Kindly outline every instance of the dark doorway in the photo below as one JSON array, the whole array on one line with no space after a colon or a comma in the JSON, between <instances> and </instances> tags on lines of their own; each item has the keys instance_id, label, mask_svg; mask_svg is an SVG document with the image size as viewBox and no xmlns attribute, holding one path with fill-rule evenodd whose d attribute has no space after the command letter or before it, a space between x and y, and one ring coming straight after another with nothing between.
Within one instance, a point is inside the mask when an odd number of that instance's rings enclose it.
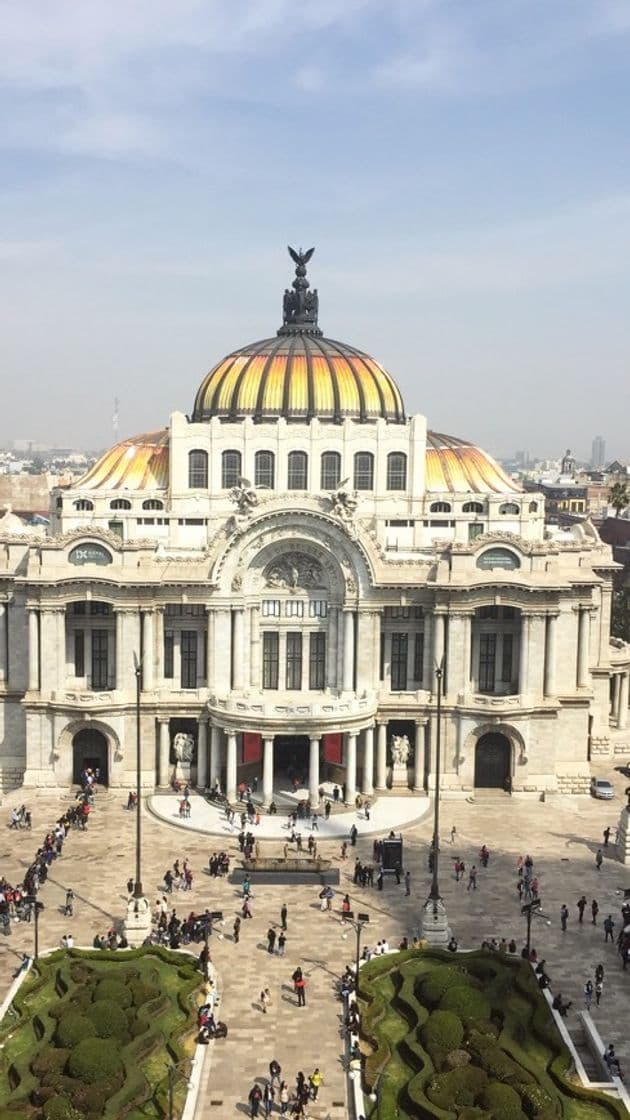
<instances>
[{"instance_id":1,"label":"dark doorway","mask_svg":"<svg viewBox=\"0 0 630 1120\"><path fill-rule=\"evenodd\" d=\"M274 769L277 774L287 777L291 783L295 777L300 780L300 784L308 785L309 767L309 740L307 736L291 735L285 736L276 736L274 740Z\"/></svg>"},{"instance_id":2,"label":"dark doorway","mask_svg":"<svg viewBox=\"0 0 630 1120\"><path fill-rule=\"evenodd\" d=\"M476 788L499 788L508 791L510 787L510 780L511 744L505 735L493 732L483 735L476 743L474 784Z\"/></svg>"},{"instance_id":3,"label":"dark doorway","mask_svg":"<svg viewBox=\"0 0 630 1120\"><path fill-rule=\"evenodd\" d=\"M80 784L82 770L90 769L94 771L99 770L98 781L101 785L108 785L108 745L107 740L103 733L93 728L84 728L75 734L73 741L73 780L74 784Z\"/></svg>"}]
</instances>

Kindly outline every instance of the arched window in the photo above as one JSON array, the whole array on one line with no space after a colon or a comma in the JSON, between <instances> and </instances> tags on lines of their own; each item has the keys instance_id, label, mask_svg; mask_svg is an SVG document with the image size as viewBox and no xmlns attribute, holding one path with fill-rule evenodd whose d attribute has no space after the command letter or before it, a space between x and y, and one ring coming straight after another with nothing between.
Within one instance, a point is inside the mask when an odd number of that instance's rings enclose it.
<instances>
[{"instance_id":1,"label":"arched window","mask_svg":"<svg viewBox=\"0 0 630 1120\"><path fill-rule=\"evenodd\" d=\"M77 511L85 512L94 510L94 505L90 500L84 499L80 499L73 502L74 509Z\"/></svg>"},{"instance_id":2,"label":"arched window","mask_svg":"<svg viewBox=\"0 0 630 1120\"><path fill-rule=\"evenodd\" d=\"M126 499L115 499L110 502L110 509L115 510L131 510L131 502Z\"/></svg>"},{"instance_id":3,"label":"arched window","mask_svg":"<svg viewBox=\"0 0 630 1120\"><path fill-rule=\"evenodd\" d=\"M236 450L227 450L222 453L222 462L221 483L222 489L230 489L237 485L242 475L241 460L241 453Z\"/></svg>"},{"instance_id":4,"label":"arched window","mask_svg":"<svg viewBox=\"0 0 630 1120\"><path fill-rule=\"evenodd\" d=\"M208 455L206 451L202 450L193 450L189 452L188 461L188 482L189 488L208 488Z\"/></svg>"},{"instance_id":5,"label":"arched window","mask_svg":"<svg viewBox=\"0 0 630 1120\"><path fill-rule=\"evenodd\" d=\"M321 459L321 477L320 484L322 490L334 490L338 488L341 480L341 455L337 452L333 451L323 452Z\"/></svg>"},{"instance_id":6,"label":"arched window","mask_svg":"<svg viewBox=\"0 0 630 1120\"><path fill-rule=\"evenodd\" d=\"M463 513L482 514L484 510L483 504L478 502L467 502L463 504L462 511Z\"/></svg>"},{"instance_id":7,"label":"arched window","mask_svg":"<svg viewBox=\"0 0 630 1120\"><path fill-rule=\"evenodd\" d=\"M431 504L430 508L430 512L435 513L450 513L452 508L450 503L442 501L438 501Z\"/></svg>"},{"instance_id":8,"label":"arched window","mask_svg":"<svg viewBox=\"0 0 630 1120\"><path fill-rule=\"evenodd\" d=\"M70 552L68 558L70 563L77 565L82 565L91 563L101 565L107 565L112 563L112 556L110 552L98 543L87 542L73 548ZM74 604L75 608L78 604Z\"/></svg>"},{"instance_id":9,"label":"arched window","mask_svg":"<svg viewBox=\"0 0 630 1120\"><path fill-rule=\"evenodd\" d=\"M520 512L520 508L518 504L513 502L506 502L499 507L499 515L518 515Z\"/></svg>"},{"instance_id":10,"label":"arched window","mask_svg":"<svg viewBox=\"0 0 630 1120\"><path fill-rule=\"evenodd\" d=\"M287 485L289 490L307 490L307 456L305 452L299 451L291 451L288 456L288 480Z\"/></svg>"},{"instance_id":11,"label":"arched window","mask_svg":"<svg viewBox=\"0 0 630 1120\"><path fill-rule=\"evenodd\" d=\"M366 491L373 490L374 486L374 457L372 453L368 452L357 452L354 457L354 489Z\"/></svg>"},{"instance_id":12,"label":"arched window","mask_svg":"<svg viewBox=\"0 0 630 1120\"><path fill-rule=\"evenodd\" d=\"M163 501L156 499L148 499L142 502L142 510L163 510L164 506Z\"/></svg>"},{"instance_id":13,"label":"arched window","mask_svg":"<svg viewBox=\"0 0 630 1120\"><path fill-rule=\"evenodd\" d=\"M387 489L391 491L402 491L406 489L407 483L407 456L401 452L391 452L387 458Z\"/></svg>"},{"instance_id":14,"label":"arched window","mask_svg":"<svg viewBox=\"0 0 630 1120\"><path fill-rule=\"evenodd\" d=\"M535 501L531 501L529 504L529 512L532 513L536 513L538 510L538 503Z\"/></svg>"},{"instance_id":15,"label":"arched window","mask_svg":"<svg viewBox=\"0 0 630 1120\"><path fill-rule=\"evenodd\" d=\"M264 450L256 452L255 459L255 486L273 489L275 484L275 458L273 452Z\"/></svg>"},{"instance_id":16,"label":"arched window","mask_svg":"<svg viewBox=\"0 0 630 1120\"><path fill-rule=\"evenodd\" d=\"M480 554L476 562L477 568L487 570L498 568L509 570L514 570L520 568L521 564L520 559L515 553L508 549L500 547L494 547L487 550Z\"/></svg>"}]
</instances>

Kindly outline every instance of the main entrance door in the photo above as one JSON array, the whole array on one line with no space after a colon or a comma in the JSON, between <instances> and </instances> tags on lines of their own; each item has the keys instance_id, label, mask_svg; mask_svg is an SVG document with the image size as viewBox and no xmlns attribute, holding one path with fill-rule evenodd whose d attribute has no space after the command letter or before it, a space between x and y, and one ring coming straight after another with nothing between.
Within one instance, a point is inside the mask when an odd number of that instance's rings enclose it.
<instances>
[{"instance_id":1,"label":"main entrance door","mask_svg":"<svg viewBox=\"0 0 630 1120\"><path fill-rule=\"evenodd\" d=\"M99 771L98 782L103 785L108 785L108 746L106 738L99 730L92 728L85 728L76 733L73 739L73 783L79 784L82 771L88 768Z\"/></svg>"},{"instance_id":2,"label":"main entrance door","mask_svg":"<svg viewBox=\"0 0 630 1120\"><path fill-rule=\"evenodd\" d=\"M309 764L309 740L307 736L276 736L274 740L274 770L279 779L287 779L292 783L294 778L299 780L301 784L308 784Z\"/></svg>"},{"instance_id":3,"label":"main entrance door","mask_svg":"<svg viewBox=\"0 0 630 1120\"><path fill-rule=\"evenodd\" d=\"M476 788L494 788L509 789L510 777L511 744L504 734L492 732L483 735L476 743L474 784Z\"/></svg>"}]
</instances>

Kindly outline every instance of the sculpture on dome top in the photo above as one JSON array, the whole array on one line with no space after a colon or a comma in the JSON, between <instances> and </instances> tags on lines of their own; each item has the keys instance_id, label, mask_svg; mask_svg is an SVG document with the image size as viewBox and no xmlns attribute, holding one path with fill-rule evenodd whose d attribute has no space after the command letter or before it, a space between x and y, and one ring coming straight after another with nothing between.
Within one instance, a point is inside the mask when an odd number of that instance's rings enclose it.
<instances>
[{"instance_id":1,"label":"sculpture on dome top","mask_svg":"<svg viewBox=\"0 0 630 1120\"><path fill-rule=\"evenodd\" d=\"M310 285L306 275L306 265L315 251L314 247L304 251L301 247L298 251L288 245L289 254L296 265L296 277L292 284L292 290L285 289L283 300L283 326L278 330L278 335L303 333L321 336L322 332L317 325L318 311L318 295L317 290L309 291Z\"/></svg>"}]
</instances>

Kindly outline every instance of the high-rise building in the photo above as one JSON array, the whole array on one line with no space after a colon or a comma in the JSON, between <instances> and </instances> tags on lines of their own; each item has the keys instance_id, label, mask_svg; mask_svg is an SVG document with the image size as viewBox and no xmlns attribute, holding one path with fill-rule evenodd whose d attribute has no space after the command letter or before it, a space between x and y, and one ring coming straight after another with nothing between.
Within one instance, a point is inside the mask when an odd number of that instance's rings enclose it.
<instances>
[{"instance_id":1,"label":"high-rise building","mask_svg":"<svg viewBox=\"0 0 630 1120\"><path fill-rule=\"evenodd\" d=\"M601 468L605 465L606 444L604 438L600 435L598 435L593 439L592 446L591 466L596 469Z\"/></svg>"}]
</instances>

